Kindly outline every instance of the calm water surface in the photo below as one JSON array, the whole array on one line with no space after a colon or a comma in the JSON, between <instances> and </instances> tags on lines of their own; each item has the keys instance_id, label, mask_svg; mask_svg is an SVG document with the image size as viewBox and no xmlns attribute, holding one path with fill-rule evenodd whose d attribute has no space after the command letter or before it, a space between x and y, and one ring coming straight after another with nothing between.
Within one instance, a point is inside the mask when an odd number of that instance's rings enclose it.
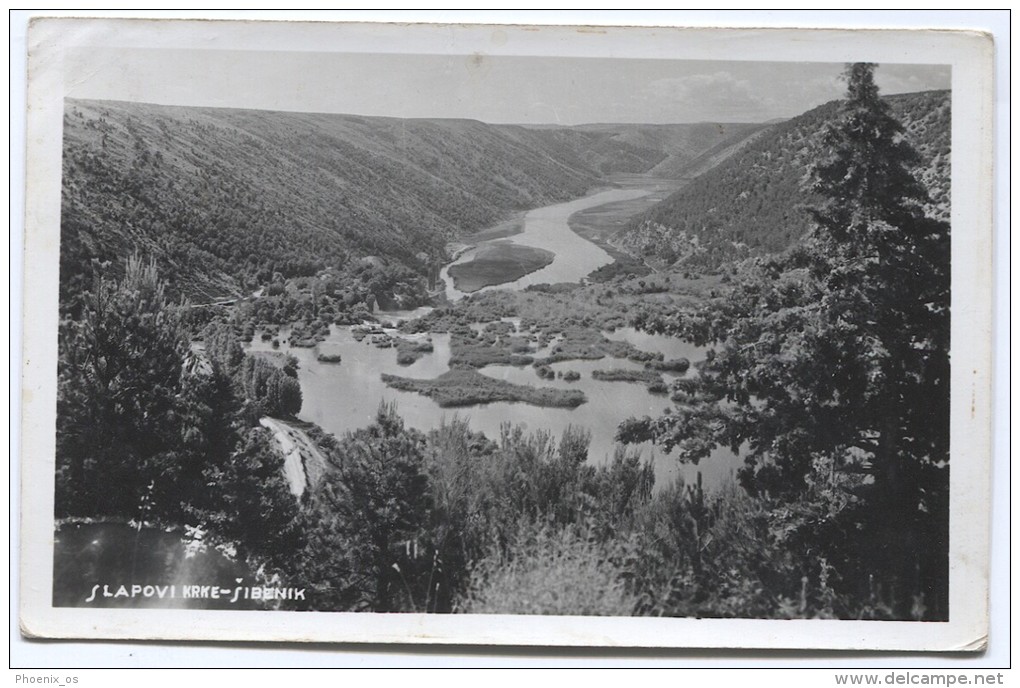
<instances>
[{"instance_id":1,"label":"calm water surface","mask_svg":"<svg viewBox=\"0 0 1020 688\"><path fill-rule=\"evenodd\" d=\"M290 348L284 343L279 350L294 355L300 362L299 375L303 396L302 419L315 423L337 436L372 424L380 403L394 402L407 425L426 432L455 417L466 418L472 428L492 439L498 438L501 424L508 422L525 426L530 431L545 430L558 438L569 425L586 427L593 435L588 458L596 466L611 459L616 445L614 437L618 424L627 417L658 416L672 404L666 396L650 394L642 383L597 381L591 378L593 370L619 368L640 370L642 365L628 360L608 358L592 361L562 361L550 366L555 371L577 371L582 379L571 383L560 379L542 380L531 366L487 366L480 373L513 383L583 390L589 401L574 409L544 408L521 403L495 403L454 409L441 407L426 396L388 388L379 377L383 372L414 378L433 378L449 370L450 342L449 334L431 334L434 351L409 366L397 365L395 348L380 349L370 343L370 337L358 343L348 327L334 326L327 341L330 351L340 351L343 362L330 364L317 361L314 349ZM676 459L649 445L637 445L643 456L653 458L659 485L679 475L693 481L700 469L706 486L712 487L732 474L739 461L727 451L719 451L699 467L680 466ZM703 357L702 350L674 338L638 332L629 327L605 334L609 338L628 341L645 351L660 352L667 358L685 357L695 362ZM255 351L273 351L268 343L255 341L250 348ZM288 335L284 329L281 341ZM695 374L693 367L686 375Z\"/></svg>"},{"instance_id":2,"label":"calm water surface","mask_svg":"<svg viewBox=\"0 0 1020 688\"><path fill-rule=\"evenodd\" d=\"M149 527L137 528L124 522L64 523L54 534L54 569L53 606L81 607L182 608L217 609L259 608L253 600L206 599L184 598L183 586L201 584L233 589L238 584L257 585L258 581L244 563L228 558L211 545L202 545L178 532ZM107 585L113 595L122 584L161 587L163 594L106 597L93 589L95 585Z\"/></svg>"},{"instance_id":3,"label":"calm water surface","mask_svg":"<svg viewBox=\"0 0 1020 688\"><path fill-rule=\"evenodd\" d=\"M568 223L569 217L579 211L611 203L639 198L650 193L649 189L632 188L608 190L568 202L535 209L525 214L523 232L497 241L510 241L516 244L550 251L555 254L554 260L548 265L515 281L484 288L480 291L491 289L508 289L521 290L530 285L544 283L579 282L593 271L612 262L612 257L603 249L580 236L571 230ZM440 275L446 285L446 294L449 300L455 301L465 296L464 292L457 290L448 274L448 268L453 265L469 261L474 257L476 249L469 249L441 271Z\"/></svg>"}]
</instances>

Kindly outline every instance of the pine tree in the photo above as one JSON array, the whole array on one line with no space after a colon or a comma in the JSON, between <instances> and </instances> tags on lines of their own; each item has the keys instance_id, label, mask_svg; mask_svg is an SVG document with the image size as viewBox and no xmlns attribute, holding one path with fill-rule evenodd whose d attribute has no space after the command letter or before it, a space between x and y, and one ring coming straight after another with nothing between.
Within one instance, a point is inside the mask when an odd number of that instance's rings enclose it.
<instances>
[{"instance_id":1,"label":"pine tree","mask_svg":"<svg viewBox=\"0 0 1020 688\"><path fill-rule=\"evenodd\" d=\"M846 616L862 613L864 602L882 596L885 614L902 618L946 618L948 597L949 227L923 214L927 195L909 169L916 157L878 93L871 64L853 64L846 69L847 97L824 137L830 153L811 170L814 188L825 200L811 213L816 224L806 243L783 254L742 263L731 293L696 312L682 313L652 326L712 348L696 379L675 390L676 410L660 418L628 421L618 433L623 440L655 439L667 449L677 447L682 461L699 462L721 444L747 457L739 478L746 489L773 504L783 542L838 566L843 592L857 602L841 610Z\"/></svg>"},{"instance_id":2,"label":"pine tree","mask_svg":"<svg viewBox=\"0 0 1020 688\"><path fill-rule=\"evenodd\" d=\"M200 516L205 524L219 536L237 543L240 554L268 564L272 572L282 572L296 580L303 580L293 558L304 546L304 533L299 503L290 492L283 468L284 460L271 433L263 428L248 428L240 433L239 440L229 455L207 464L204 477L208 496L208 507Z\"/></svg>"},{"instance_id":3,"label":"pine tree","mask_svg":"<svg viewBox=\"0 0 1020 688\"><path fill-rule=\"evenodd\" d=\"M175 307L168 301L154 265L134 256L128 260L123 280L115 283L98 274L91 290L82 297L82 312L79 320L66 320L61 325L58 366L57 486L56 507L58 514L103 515L131 515L151 482L162 500L172 499L179 466L175 455L179 438L177 415L188 342L179 325Z\"/></svg>"},{"instance_id":4,"label":"pine tree","mask_svg":"<svg viewBox=\"0 0 1020 688\"><path fill-rule=\"evenodd\" d=\"M308 546L301 567L315 592L314 597L319 608L338 610L407 611L425 609L432 590L431 577L436 569L427 526L433 505L425 463L425 438L419 432L405 428L393 406L381 406L374 425L346 435L330 453L331 468L319 490L309 500Z\"/></svg>"},{"instance_id":5,"label":"pine tree","mask_svg":"<svg viewBox=\"0 0 1020 688\"><path fill-rule=\"evenodd\" d=\"M833 153L815 167L815 189L827 200L811 213L817 225L814 237L816 255L825 258L817 263L816 275L842 303L853 303L870 311L860 318L861 335L882 346L875 349L872 373L883 379L882 398L874 401L872 424L883 423L880 452L889 469L901 459L948 462L949 302L949 225L924 216L927 193L908 169L918 156L902 137L902 127L890 115L873 81L873 65L864 63L847 67L848 97L841 118L828 129L825 138ZM903 440L909 438L913 446L903 447Z\"/></svg>"},{"instance_id":6,"label":"pine tree","mask_svg":"<svg viewBox=\"0 0 1020 688\"><path fill-rule=\"evenodd\" d=\"M902 126L890 115L873 79L874 64L858 63L847 67L848 94L839 119L828 128L825 139L832 153L814 168L815 189L827 200L811 213L815 222L814 251L825 259L816 262L815 278L824 280L833 308L827 315L830 321L840 318L853 321L855 340L866 342L866 384L857 409L857 426L867 428L873 441L868 448L872 482L860 490L870 509L862 557L899 561L897 577L912 580L911 614L939 618L946 616L948 599L948 524L950 285L949 225L925 216L928 194L909 169L918 156L903 138Z\"/></svg>"}]
</instances>

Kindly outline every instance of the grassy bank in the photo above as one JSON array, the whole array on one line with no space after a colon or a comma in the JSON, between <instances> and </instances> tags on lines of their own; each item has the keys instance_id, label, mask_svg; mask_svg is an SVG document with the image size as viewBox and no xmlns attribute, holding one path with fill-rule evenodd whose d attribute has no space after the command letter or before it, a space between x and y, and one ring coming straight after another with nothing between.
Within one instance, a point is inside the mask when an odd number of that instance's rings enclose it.
<instances>
[{"instance_id":1,"label":"grassy bank","mask_svg":"<svg viewBox=\"0 0 1020 688\"><path fill-rule=\"evenodd\" d=\"M496 239L506 238L523 232L525 212L517 212L509 219L487 228L482 229L468 236L463 240L479 243Z\"/></svg>"},{"instance_id":2,"label":"grassy bank","mask_svg":"<svg viewBox=\"0 0 1020 688\"><path fill-rule=\"evenodd\" d=\"M658 180L659 184L649 195L585 209L573 214L568 220L568 225L572 231L606 251L615 261L598 269L588 276L592 282L607 282L619 277L644 277L653 271L642 259L624 251L611 243L612 238L625 227L631 218L649 209L675 189L678 184L675 180ZM641 188L645 188L650 180L645 178L625 180L619 185L624 187L633 186L636 180Z\"/></svg>"},{"instance_id":3,"label":"grassy bank","mask_svg":"<svg viewBox=\"0 0 1020 688\"><path fill-rule=\"evenodd\" d=\"M442 407L454 407L497 402L522 402L537 406L574 408L586 402L585 394L577 390L564 390L518 385L488 377L473 370L456 369L446 372L437 378L429 380L407 378L382 373L382 380L389 386L398 390L416 392L432 399Z\"/></svg>"}]
</instances>

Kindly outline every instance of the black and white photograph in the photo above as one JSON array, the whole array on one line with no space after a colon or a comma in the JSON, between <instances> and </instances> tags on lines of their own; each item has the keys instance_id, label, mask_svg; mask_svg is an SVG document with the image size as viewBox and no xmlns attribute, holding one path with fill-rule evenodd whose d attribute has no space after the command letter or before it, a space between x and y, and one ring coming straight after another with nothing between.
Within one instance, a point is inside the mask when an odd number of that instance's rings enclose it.
<instances>
[{"instance_id":1,"label":"black and white photograph","mask_svg":"<svg viewBox=\"0 0 1020 688\"><path fill-rule=\"evenodd\" d=\"M72 638L84 622L104 637L250 639L386 639L430 623L421 639L529 643L533 629L604 629L617 620L627 637L595 630L585 643L685 645L693 642L689 623L792 622L789 636L710 624L707 645L980 649L986 629L990 371L987 261L991 234L981 179L987 146L978 128L961 152L959 119L990 116L981 92L987 45L976 36L818 37L805 47L773 34L512 27L444 27L49 20L30 28L30 139L26 294L39 308L26 307L26 388L24 476L22 545L35 568L21 616L29 634ZM574 631L542 630L534 642L575 644Z\"/></svg>"}]
</instances>

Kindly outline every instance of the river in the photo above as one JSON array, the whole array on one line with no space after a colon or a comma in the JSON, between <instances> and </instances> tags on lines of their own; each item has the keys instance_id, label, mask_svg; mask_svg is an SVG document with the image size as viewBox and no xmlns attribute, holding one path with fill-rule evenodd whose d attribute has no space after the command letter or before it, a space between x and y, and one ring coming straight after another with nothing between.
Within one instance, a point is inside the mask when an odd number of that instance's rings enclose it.
<instances>
[{"instance_id":1,"label":"river","mask_svg":"<svg viewBox=\"0 0 1020 688\"><path fill-rule=\"evenodd\" d=\"M571 201L530 210L524 217L522 232L502 240L529 247L546 250L555 254L553 261L544 267L512 282L486 287L481 290L494 289L512 289L519 290L533 284L571 282L579 282L593 271L612 262L613 258L604 250L571 230L568 223L569 217L579 211L611 203L639 198L652 192L646 189L631 188L627 189L611 189ZM447 299L455 302L466 295L455 287L448 273L449 267L472 260L479 247L475 247L465 251L454 261L441 270L440 277L445 281Z\"/></svg>"},{"instance_id":2,"label":"river","mask_svg":"<svg viewBox=\"0 0 1020 688\"><path fill-rule=\"evenodd\" d=\"M456 417L468 419L470 427L492 439L498 439L501 425L509 421L533 431L546 431L558 438L569 425L584 427L591 432L589 461L597 465L609 461L616 450L615 433L620 422L629 417L658 416L673 405L665 395L650 394L643 383L597 381L590 376L594 370L641 368L640 364L624 359L565 361L550 366L555 371L576 371L582 375L578 381L539 378L532 366L486 366L480 373L517 384L582 390L589 401L576 408L544 408L521 403L493 403L458 409L443 408L423 395L391 389L380 380L383 373L421 379L434 378L449 370L450 342L449 334L428 334L434 350L408 366L397 365L395 349L372 346L370 337L358 342L348 326L333 326L326 343L329 352L341 354L341 363L319 362L313 349L289 348L287 328L280 331L281 350L298 358L303 401L300 419L309 421L338 436L371 424L381 403L394 402L407 426L427 432ZM525 215L523 232L512 237L513 242L555 252L556 256L551 264L518 280L488 288L521 290L533 283L579 282L593 270L614 260L604 250L570 230L569 217L581 210L649 195L649 188L629 188L604 191L572 201L532 210ZM645 443L631 448L654 460L657 484L663 484L681 475L687 481L695 480L699 470L708 489L731 477L740 460L727 450L718 450L699 467L679 464L676 459ZM704 358L703 350L679 339L623 328L604 333L609 339L624 340L645 351L661 353L667 359L686 358L694 363ZM412 312L381 312L377 314L383 323L423 315L425 308ZM441 272L449 299L456 301L466 295L453 288L446 266ZM268 343L257 340L249 347L253 351L274 351ZM450 265L470 260L475 249L469 249ZM696 374L693 365L686 375Z\"/></svg>"}]
</instances>

